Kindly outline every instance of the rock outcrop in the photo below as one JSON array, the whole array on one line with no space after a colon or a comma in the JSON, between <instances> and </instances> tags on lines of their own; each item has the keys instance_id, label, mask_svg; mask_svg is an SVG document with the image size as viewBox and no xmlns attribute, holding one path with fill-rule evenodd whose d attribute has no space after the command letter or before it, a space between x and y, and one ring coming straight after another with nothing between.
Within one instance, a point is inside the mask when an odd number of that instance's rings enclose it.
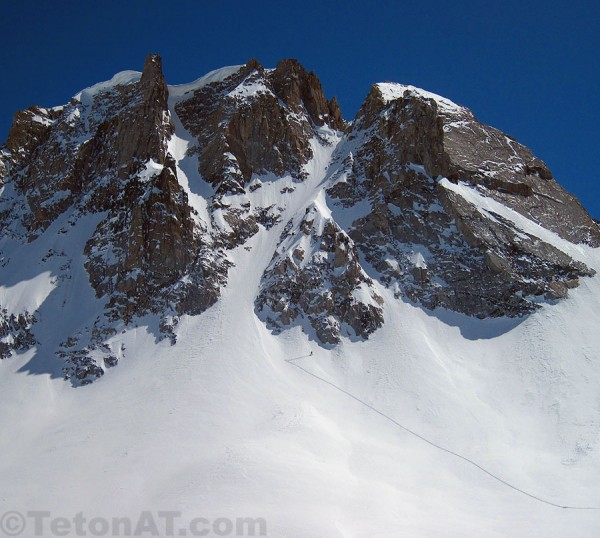
<instances>
[{"instance_id":1,"label":"rock outcrop","mask_svg":"<svg viewBox=\"0 0 600 538\"><path fill-rule=\"evenodd\" d=\"M8 313L7 309L2 308L0 311L0 359L10 358L16 352L25 351L36 345L37 341L31 331L33 325L36 321L35 317L26 311L18 314Z\"/></svg>"},{"instance_id":2,"label":"rock outcrop","mask_svg":"<svg viewBox=\"0 0 600 538\"><path fill-rule=\"evenodd\" d=\"M366 338L383 324L382 299L373 287L373 283L360 265L358 252L352 240L331 218L325 218L316 205L312 205L306 211L299 223L288 222L273 258L264 275L260 293L257 299L257 310L271 328L278 330L305 319L310 323L319 341L328 344L337 344L342 335L353 337Z\"/></svg>"}]
</instances>

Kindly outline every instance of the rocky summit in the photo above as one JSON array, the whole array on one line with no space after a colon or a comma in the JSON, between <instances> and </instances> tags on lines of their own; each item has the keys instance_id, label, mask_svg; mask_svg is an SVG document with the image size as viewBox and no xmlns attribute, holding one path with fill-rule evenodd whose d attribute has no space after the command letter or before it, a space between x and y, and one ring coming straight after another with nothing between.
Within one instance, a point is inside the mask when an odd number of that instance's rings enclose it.
<instances>
[{"instance_id":1,"label":"rocky summit","mask_svg":"<svg viewBox=\"0 0 600 538\"><path fill-rule=\"evenodd\" d=\"M0 304L0 356L4 358L37 345L54 354L58 370L75 385L86 385L126 358L126 350L112 338L129 326L147 326L159 340L166 338L176 345L179 320L186 315L205 315L226 288L236 249L266 249L267 261L252 307L256 316L276 334L297 325L322 346L366 339L386 322L386 306L379 289L392 289L394 297L434 314L449 310L479 318L524 316L568 296L568 291L595 272L572 257L565 245L600 246L600 229L579 202L559 185L545 163L511 137L478 121L469 109L413 86L391 83L374 84L353 121L344 120L336 99L327 99L316 75L291 58L268 70L255 61L214 71L187 85L169 86L164 79L160 56L149 55L142 72L126 71L80 92L65 105L52 108L34 106L15 114L12 128L0 152L0 277L4 284L38 280L41 299ZM89 302L84 315L79 314L82 301Z\"/></svg>"}]
</instances>

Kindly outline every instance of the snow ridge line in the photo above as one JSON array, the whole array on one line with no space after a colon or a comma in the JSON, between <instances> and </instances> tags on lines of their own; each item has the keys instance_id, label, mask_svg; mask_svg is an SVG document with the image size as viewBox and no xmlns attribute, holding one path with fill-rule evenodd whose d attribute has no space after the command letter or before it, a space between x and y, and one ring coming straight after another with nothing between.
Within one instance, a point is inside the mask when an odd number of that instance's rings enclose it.
<instances>
[{"instance_id":1,"label":"snow ridge line","mask_svg":"<svg viewBox=\"0 0 600 538\"><path fill-rule=\"evenodd\" d=\"M519 493L529 497L539 502L558 508L569 510L600 510L600 506L596 507L592 506L579 506L561 505L537 496L522 489L501 478L469 458L442 446L415 432L366 402L332 382L325 379L299 365L293 362L310 357L312 355L306 355L294 358L285 359L285 361L313 377L330 386L361 404L391 422L398 427L413 436L423 441L433 447L447 453L460 459L475 467L495 480Z\"/></svg>"}]
</instances>

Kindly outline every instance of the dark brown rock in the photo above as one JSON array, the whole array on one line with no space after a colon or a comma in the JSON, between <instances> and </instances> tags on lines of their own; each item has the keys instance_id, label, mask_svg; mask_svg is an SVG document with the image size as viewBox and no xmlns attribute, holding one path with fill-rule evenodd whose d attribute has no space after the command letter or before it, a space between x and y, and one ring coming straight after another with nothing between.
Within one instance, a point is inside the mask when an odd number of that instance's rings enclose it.
<instances>
[{"instance_id":1,"label":"dark brown rock","mask_svg":"<svg viewBox=\"0 0 600 538\"><path fill-rule=\"evenodd\" d=\"M343 130L345 125L335 96L331 101L327 100L323 92L321 84L314 72L307 72L301 64L295 59L285 59L278 63L272 75L272 84L275 95L295 111L301 113L305 110L314 124L320 126L327 124L335 129Z\"/></svg>"},{"instance_id":2,"label":"dark brown rock","mask_svg":"<svg viewBox=\"0 0 600 538\"><path fill-rule=\"evenodd\" d=\"M38 147L45 142L49 134L50 130L59 114L56 110L42 108L37 106L32 106L25 110L17 112L14 116L13 123L5 145L13 157L14 161L14 165L16 169L21 168L18 163L27 161Z\"/></svg>"}]
</instances>

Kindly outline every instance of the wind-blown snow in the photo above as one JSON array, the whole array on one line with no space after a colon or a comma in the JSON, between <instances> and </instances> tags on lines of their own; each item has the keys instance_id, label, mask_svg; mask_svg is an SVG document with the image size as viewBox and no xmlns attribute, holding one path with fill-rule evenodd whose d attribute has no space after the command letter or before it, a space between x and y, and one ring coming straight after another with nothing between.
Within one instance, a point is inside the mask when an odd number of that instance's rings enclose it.
<instances>
[{"instance_id":1,"label":"wind-blown snow","mask_svg":"<svg viewBox=\"0 0 600 538\"><path fill-rule=\"evenodd\" d=\"M462 112L467 109L455 103L448 99L431 92L421 89L411 85L407 85L396 83L377 83L376 85L386 103L402 98L407 94L410 96L415 96L427 99L431 99L436 102L441 112L452 113Z\"/></svg>"},{"instance_id":2,"label":"wind-blown snow","mask_svg":"<svg viewBox=\"0 0 600 538\"><path fill-rule=\"evenodd\" d=\"M239 71L244 66L239 65L235 66L230 66L221 68L210 72L196 80L190 83L175 85L168 85L169 92L169 96L174 99L181 98L187 93L197 90L211 83L223 81L223 80Z\"/></svg>"},{"instance_id":3,"label":"wind-blown snow","mask_svg":"<svg viewBox=\"0 0 600 538\"><path fill-rule=\"evenodd\" d=\"M141 77L142 73L138 71L129 70L125 70L114 75L110 80L98 83L82 90L72 98L85 104L86 104L92 101L94 96L98 94L109 90L117 86L131 84L139 81Z\"/></svg>"},{"instance_id":4,"label":"wind-blown snow","mask_svg":"<svg viewBox=\"0 0 600 538\"><path fill-rule=\"evenodd\" d=\"M238 85L235 89L228 93L228 97L233 98L248 98L253 97L259 94L269 94L274 95L266 86L264 82L260 81L249 82Z\"/></svg>"}]
</instances>

